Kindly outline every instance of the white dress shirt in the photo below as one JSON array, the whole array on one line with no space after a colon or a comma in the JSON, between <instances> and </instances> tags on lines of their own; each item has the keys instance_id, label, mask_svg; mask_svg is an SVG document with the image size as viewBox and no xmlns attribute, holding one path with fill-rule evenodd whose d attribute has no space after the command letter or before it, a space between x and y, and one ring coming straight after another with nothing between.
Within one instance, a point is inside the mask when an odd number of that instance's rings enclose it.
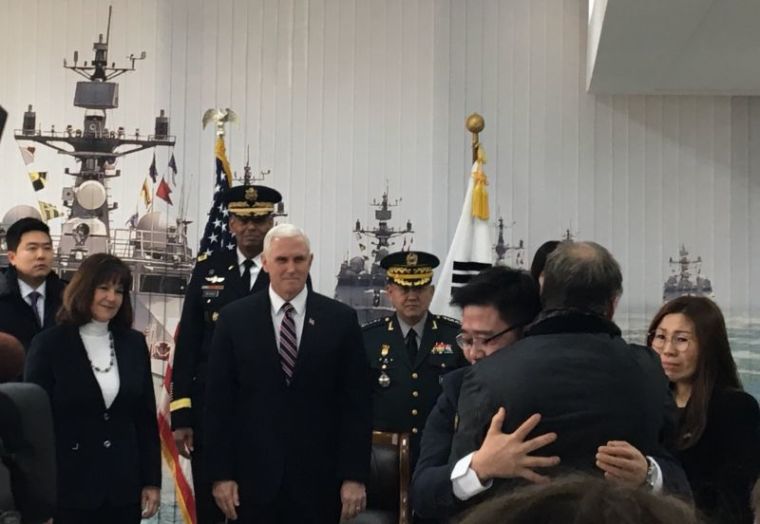
<instances>
[{"instance_id":1,"label":"white dress shirt","mask_svg":"<svg viewBox=\"0 0 760 524\"><path fill-rule=\"evenodd\" d=\"M250 267L250 283L249 290L252 288L257 279L262 267L261 258L262 260L262 255L260 254L250 260L252 260L254 264ZM238 265L240 275L242 276L245 269L244 263L248 258L241 252L239 248L236 248Z\"/></svg>"},{"instance_id":2,"label":"white dress shirt","mask_svg":"<svg viewBox=\"0 0 760 524\"><path fill-rule=\"evenodd\" d=\"M35 291L40 294L40 296L37 302L37 309L40 321L44 326L44 311L46 287L46 280L37 288L33 288L28 284L19 278L18 281L20 294L25 301L31 306L32 302L29 294Z\"/></svg>"},{"instance_id":3,"label":"white dress shirt","mask_svg":"<svg viewBox=\"0 0 760 524\"><path fill-rule=\"evenodd\" d=\"M470 466L474 452L472 452L461 459L456 463L450 476L454 495L460 500L465 501L490 488L493 484L492 480L487 481L486 484L482 484L476 473ZM662 493L663 489L663 478L662 471L656 460L649 456L647 456L652 462L654 473L652 492L656 494Z\"/></svg>"},{"instance_id":4,"label":"white dress shirt","mask_svg":"<svg viewBox=\"0 0 760 524\"><path fill-rule=\"evenodd\" d=\"M305 285L299 294L289 301L294 308L293 317L296 330L298 347L300 346L305 317L306 300L308 293L308 289ZM271 305L271 312L275 335L278 348L280 343L280 327L285 314L281 307L287 302L277 294L270 285L269 288L269 293Z\"/></svg>"},{"instance_id":5,"label":"white dress shirt","mask_svg":"<svg viewBox=\"0 0 760 524\"><path fill-rule=\"evenodd\" d=\"M111 350L108 323L94 320L79 327L79 333L91 364L101 369L107 369L111 360ZM106 372L99 372L92 370L100 387L106 408L110 407L117 395L120 387L120 379L117 360L114 354L113 366Z\"/></svg>"}]
</instances>

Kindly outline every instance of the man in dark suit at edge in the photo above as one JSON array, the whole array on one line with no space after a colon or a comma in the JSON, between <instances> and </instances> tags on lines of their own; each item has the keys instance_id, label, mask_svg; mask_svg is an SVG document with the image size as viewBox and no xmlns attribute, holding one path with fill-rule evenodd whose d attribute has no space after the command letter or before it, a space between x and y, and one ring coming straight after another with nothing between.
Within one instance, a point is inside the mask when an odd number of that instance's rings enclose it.
<instances>
[{"instance_id":1,"label":"man in dark suit at edge","mask_svg":"<svg viewBox=\"0 0 760 524\"><path fill-rule=\"evenodd\" d=\"M27 350L34 335L55 325L55 315L60 305L65 284L52 269L53 261L53 246L48 226L37 218L22 218L9 227L6 236L9 266L0 276L0 330L16 337Z\"/></svg>"},{"instance_id":2,"label":"man in dark suit at edge","mask_svg":"<svg viewBox=\"0 0 760 524\"><path fill-rule=\"evenodd\" d=\"M504 433L512 433L520 422L538 412L542 417L531 435L553 431L560 436L556 441L535 453L540 456L557 455L562 460L558 470L578 470L601 474L624 483L661 489L664 475L652 456L669 458L663 446L663 436L673 429L675 410L665 377L651 348L625 343L612 319L623 286L619 265L605 248L592 242L564 242L550 255L545 269L541 293L543 308L536 321L526 330L525 337L505 351L499 351L470 368L464 378L458 405L460 423L453 441L450 464L454 464L451 480L458 498L463 501L489 488L493 477L484 473L486 468L476 453L494 414L502 406L509 415L503 426ZM617 475L617 469L606 464L634 461L645 464L635 479ZM681 469L670 459L669 470L682 477ZM513 479L500 484L516 484Z\"/></svg>"},{"instance_id":3,"label":"man in dark suit at edge","mask_svg":"<svg viewBox=\"0 0 760 524\"><path fill-rule=\"evenodd\" d=\"M253 185L242 185L228 189L223 196L229 215L227 226L235 236L237 248L233 250L222 249L210 255L204 253L200 254L185 295L173 363L171 415L173 434L179 453L192 460L192 468L198 524L216 524L225 520L211 497L211 485L204 472L202 419L208 357L219 311L227 304L258 291L267 289L269 282L268 274L262 270L261 256L264 237L272 227L275 207L281 200L280 192L265 186Z\"/></svg>"},{"instance_id":4,"label":"man in dark suit at edge","mask_svg":"<svg viewBox=\"0 0 760 524\"><path fill-rule=\"evenodd\" d=\"M369 474L371 439L371 397L368 366L356 314L352 308L309 290L306 283L313 257L307 236L294 225L283 224L271 229L264 241L263 266L270 276L270 288L225 307L218 320L210 357L205 411L207 463L215 500L228 518L242 523L323 524L352 518L364 509L366 502L365 483Z\"/></svg>"}]
</instances>

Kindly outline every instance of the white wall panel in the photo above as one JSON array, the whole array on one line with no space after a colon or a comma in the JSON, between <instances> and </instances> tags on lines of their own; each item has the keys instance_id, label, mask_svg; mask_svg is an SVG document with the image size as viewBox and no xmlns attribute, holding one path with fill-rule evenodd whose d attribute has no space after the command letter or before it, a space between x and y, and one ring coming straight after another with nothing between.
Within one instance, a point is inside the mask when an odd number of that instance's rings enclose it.
<instances>
[{"instance_id":1,"label":"white wall panel","mask_svg":"<svg viewBox=\"0 0 760 524\"><path fill-rule=\"evenodd\" d=\"M122 64L129 53L149 52L136 73L121 76L121 108L111 114L109 124L149 132L158 109L167 109L178 141L174 151L184 187L176 189L175 202L194 222L189 232L195 241L204 224L213 185L213 129L201 129L200 116L208 107L232 107L240 116L240 123L228 126L228 154L239 177L250 146L253 171L272 169L266 182L282 190L292 222L306 225L316 247L315 283L330 295L341 259L357 250L351 230L356 219L369 224L373 215L367 204L388 188L392 197L404 198L395 213L400 225L411 218L417 232L414 245L444 255L457 220L471 160L464 117L476 110L487 119L481 139L487 151L493 215L513 224L506 237L525 240L530 254L545 240L558 237L566 229L611 247L627 274L621 323L651 310L659 302L670 256L676 256L681 242L704 260L703 272L714 281L718 302L747 316L760 308L760 276L753 261L758 258L760 105L752 98L651 96L593 96L585 93L586 2L575 0L115 0L110 59ZM10 110L10 127L19 127L25 104L34 103L42 128L81 125L82 112L71 106L75 76L59 66L78 48L81 60L90 59L92 42L105 28L108 4L95 0L0 0L0 102ZM58 202L66 167L75 167L71 160L40 149L35 168L52 172L48 187L36 196L25 178L25 169L9 129L0 147L0 169L6 183L0 198L0 209L39 198ZM112 184L113 197L121 203L112 222L120 226L134 211L152 153L144 152L122 160L123 177ZM170 151L157 151L157 161L164 174Z\"/></svg>"}]
</instances>

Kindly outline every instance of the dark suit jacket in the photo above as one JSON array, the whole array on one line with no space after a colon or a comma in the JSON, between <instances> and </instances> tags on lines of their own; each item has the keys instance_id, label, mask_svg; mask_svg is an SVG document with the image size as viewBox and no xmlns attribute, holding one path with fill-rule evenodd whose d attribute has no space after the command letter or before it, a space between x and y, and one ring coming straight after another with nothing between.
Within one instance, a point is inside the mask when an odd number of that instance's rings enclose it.
<instances>
[{"instance_id":1,"label":"dark suit jacket","mask_svg":"<svg viewBox=\"0 0 760 524\"><path fill-rule=\"evenodd\" d=\"M307 298L305 320L292 382L287 387L281 366L271 315L269 292L257 293L227 306L218 318L209 365L205 418L207 466L211 481L236 480L239 484L242 511L248 505L270 505L286 489L315 515L321 515L315 522L336 522L339 515L339 486L343 480L367 481L371 444L371 402L368 371L361 334L355 311L343 304L310 291Z\"/></svg>"},{"instance_id":2,"label":"dark suit jacket","mask_svg":"<svg viewBox=\"0 0 760 524\"><path fill-rule=\"evenodd\" d=\"M411 489L411 501L414 512L424 518L443 518L453 514L459 502L454 495L450 478L453 465L448 463L452 441L455 431L457 405L464 376L468 368L461 368L451 372L443 377L441 393L427 419L421 442L419 459L413 474Z\"/></svg>"},{"instance_id":3,"label":"dark suit jacket","mask_svg":"<svg viewBox=\"0 0 760 524\"><path fill-rule=\"evenodd\" d=\"M452 445L452 463L479 447L493 415L501 405L505 407L508 416L503 431L510 433L533 413L542 413L542 420L529 437L553 431L560 437L554 443L535 452L540 455L558 455L563 463L551 471L555 473L580 470L601 476L595 464L596 448L610 440L624 440L649 456L665 454L660 445L663 430L672 423L667 406L674 404L658 357L650 348L627 344L614 324L597 316L574 311L558 311L543 314L522 339L505 351L499 351L469 368L463 383L458 408L460 423ZM508 486L519 481L505 481Z\"/></svg>"},{"instance_id":4,"label":"dark suit jacket","mask_svg":"<svg viewBox=\"0 0 760 524\"><path fill-rule=\"evenodd\" d=\"M695 445L679 453L693 491L697 508L705 513L710 523L725 524L751 524L750 494L752 487L760 474L760 410L754 397L742 391L724 390L715 390L708 406L707 422L704 432Z\"/></svg>"},{"instance_id":5,"label":"dark suit jacket","mask_svg":"<svg viewBox=\"0 0 760 524\"><path fill-rule=\"evenodd\" d=\"M15 507L21 514L24 524L36 524L44 522L53 517L56 505L56 474L52 417L47 392L35 384L9 383L0 385L0 479L0 512ZM8 481L6 486L2 480Z\"/></svg>"},{"instance_id":6,"label":"dark suit jacket","mask_svg":"<svg viewBox=\"0 0 760 524\"><path fill-rule=\"evenodd\" d=\"M457 422L457 408L461 387L467 368L460 368L444 376L442 384L442 392L428 418L422 438L419 461L414 472L411 489L411 502L415 513L426 518L449 518L462 508L461 502L454 496L450 477L455 463L448 463ZM653 455L661 469L663 477L663 488L665 492L689 500L692 495L685 473L679 462L668 452L660 450L661 454Z\"/></svg>"},{"instance_id":7,"label":"dark suit jacket","mask_svg":"<svg viewBox=\"0 0 760 524\"><path fill-rule=\"evenodd\" d=\"M208 358L215 326L219 313L224 306L257 291L268 289L270 276L263 269L259 271L256 281L250 291L242 281L239 270L237 258L237 250L232 251L216 253L197 262L187 289L181 316L173 364L172 381L172 407L171 420L173 429L193 427L196 433L195 442L199 447L202 443L202 423L204 395ZM180 407L183 400L189 401L190 407Z\"/></svg>"},{"instance_id":8,"label":"dark suit jacket","mask_svg":"<svg viewBox=\"0 0 760 524\"><path fill-rule=\"evenodd\" d=\"M43 326L38 325L34 312L31 307L20 295L17 272L14 267L10 265L4 272L0 273L0 330L16 337L27 351L33 337L38 333L55 325L55 316L60 306L65 283L52 271L46 279L46 285Z\"/></svg>"},{"instance_id":9,"label":"dark suit jacket","mask_svg":"<svg viewBox=\"0 0 760 524\"><path fill-rule=\"evenodd\" d=\"M115 350L120 379L119 391L110 408L106 408L77 327L69 325L60 325L45 331L34 338L25 364L25 381L38 384L46 390L51 400L55 433L58 474L58 505L63 509L94 509L104 504L123 505L139 503L141 490L144 486L160 486L161 474L160 446L157 426L156 409L148 349L143 334L133 330L113 329Z\"/></svg>"}]
</instances>

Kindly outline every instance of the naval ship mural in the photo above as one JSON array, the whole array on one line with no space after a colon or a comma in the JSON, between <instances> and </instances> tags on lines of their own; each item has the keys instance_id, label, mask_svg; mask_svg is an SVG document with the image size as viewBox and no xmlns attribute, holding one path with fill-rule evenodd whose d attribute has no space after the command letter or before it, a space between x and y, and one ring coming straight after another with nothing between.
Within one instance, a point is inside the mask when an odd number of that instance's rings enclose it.
<instances>
[{"instance_id":1,"label":"naval ship mural","mask_svg":"<svg viewBox=\"0 0 760 524\"><path fill-rule=\"evenodd\" d=\"M371 207L377 208L374 213L377 225L365 228L357 218L354 229L360 254L342 262L339 270L335 292L336 299L354 308L357 312L359 322L363 324L392 313L393 309L385 293L386 277L385 270L380 267L379 261L389 253L398 250L411 249L413 229L411 221L407 221L404 227L395 227L388 225L392 218L392 208L399 205L400 199L390 202L387 188L379 201L372 199ZM401 248L395 248L398 238L403 239Z\"/></svg>"},{"instance_id":2,"label":"naval ship mural","mask_svg":"<svg viewBox=\"0 0 760 524\"><path fill-rule=\"evenodd\" d=\"M168 208L171 203L169 176L159 178L154 159L149 172L156 186L155 195L145 180L141 196L148 210L141 216L136 212L125 227L114 227L111 214L119 205L110 196L109 182L122 174L116 164L125 156L155 148L173 148L176 138L170 134L169 118L162 109L156 118L152 134L129 133L122 127L114 127L108 121L108 112L119 107L119 84L112 81L116 76L135 71L135 63L146 58L146 53L129 56L129 67L118 67L108 62L111 11L109 7L108 28L105 40L102 33L94 44L94 60L81 62L75 50L73 65L64 60L64 67L85 78L75 83L74 106L85 110L82 127L69 125L58 132L53 125L48 132L38 127L36 113L31 105L24 114L22 128L13 132L28 166L32 161L36 147L45 146L74 159L79 171L64 169L63 176L71 178L71 184L63 188L60 204L39 201L38 206L18 205L5 212L0 225L0 265L8 265L5 232L12 223L23 217L34 217L47 221L63 219L59 233L51 223L54 246L54 269L65 279L69 280L84 258L93 253L106 252L121 257L133 271L133 303L136 329L144 333L152 355L151 364L156 388L161 390L174 344L174 336L180 316L185 291L195 260L187 238L188 221L180 216L172 221L168 217ZM190 522L187 511L179 511L172 479L172 473L165 462L160 512L149 521L163 523ZM29 174L36 192L44 187L48 174L35 172ZM165 200L167 206L153 206L157 197ZM172 154L169 166L176 176L176 163Z\"/></svg>"},{"instance_id":3,"label":"naval ship mural","mask_svg":"<svg viewBox=\"0 0 760 524\"><path fill-rule=\"evenodd\" d=\"M131 267L134 276L135 328L145 332L154 357L165 361L173 345L173 335L180 315L182 298L195 261L187 241L187 220L178 217L171 223L166 213L155 210L152 204L153 197L143 188L143 199L152 203L142 216L134 215L126 227L114 227L110 213L119 207L109 196L109 181L123 174L116 166L120 158L148 149L175 146L175 137L170 135L169 117L163 111L156 117L153 134L143 135L137 130L129 135L123 127L109 127L108 112L119 107L119 84L111 80L125 73L135 71L135 63L146 58L146 52L128 57L131 63L127 68L108 64L108 53L111 13L109 9L108 31L104 41L102 33L93 46L95 56L91 62L80 62L78 52L74 52L73 65L64 60L64 67L86 78L75 83L74 106L84 109L83 127L67 125L63 131L57 131L53 125L47 132L38 127L36 113L31 105L24 114L22 128L14 133L23 154L33 154L35 143L74 158L80 169L75 172L66 167L63 174L73 182L62 190L61 202L64 212L55 204L40 201L38 207L19 205L8 210L3 217L0 236L4 238L4 230L19 218L31 216L45 220L63 218L60 233L55 235L55 227L51 228L56 249L54 263L56 271L65 279L69 279L84 258L92 253L107 252L121 257ZM168 182L162 178L155 196L170 201ZM0 264L8 264L3 242ZM154 362L154 372L162 373L162 362ZM153 164L150 171L155 180L157 173Z\"/></svg>"},{"instance_id":4,"label":"naval ship mural","mask_svg":"<svg viewBox=\"0 0 760 524\"><path fill-rule=\"evenodd\" d=\"M689 252L684 245L681 245L677 259L670 257L668 263L671 268L673 273L665 282L663 288L663 302L667 302L679 296L689 295L690 296L705 296L710 298L714 298L714 293L711 281L707 278L703 277L701 273L701 267L702 261L701 256L694 258L689 258Z\"/></svg>"},{"instance_id":5,"label":"naval ship mural","mask_svg":"<svg viewBox=\"0 0 760 524\"><path fill-rule=\"evenodd\" d=\"M506 242L504 234L505 226L503 218L501 216L496 223L497 234L497 241L493 248L495 255L494 266L505 266L518 269L525 269L526 265L526 252L523 238L519 240L514 246ZM510 228L514 226L517 222L512 222Z\"/></svg>"}]
</instances>

